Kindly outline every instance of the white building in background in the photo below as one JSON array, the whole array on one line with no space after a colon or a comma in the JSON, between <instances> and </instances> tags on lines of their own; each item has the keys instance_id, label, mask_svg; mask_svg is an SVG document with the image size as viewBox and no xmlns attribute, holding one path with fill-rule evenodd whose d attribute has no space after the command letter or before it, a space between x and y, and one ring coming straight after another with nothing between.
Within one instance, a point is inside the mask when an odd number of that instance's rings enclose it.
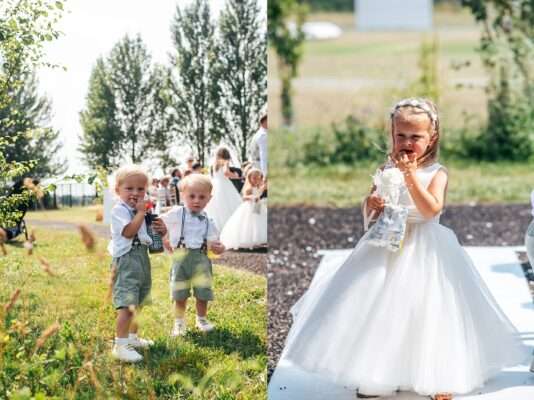
<instances>
[{"instance_id":1,"label":"white building in background","mask_svg":"<svg viewBox=\"0 0 534 400\"><path fill-rule=\"evenodd\" d=\"M433 0L354 0L356 15L356 29L359 31L382 30L380 31L397 30L402 30L425 31L432 29Z\"/></svg>"}]
</instances>

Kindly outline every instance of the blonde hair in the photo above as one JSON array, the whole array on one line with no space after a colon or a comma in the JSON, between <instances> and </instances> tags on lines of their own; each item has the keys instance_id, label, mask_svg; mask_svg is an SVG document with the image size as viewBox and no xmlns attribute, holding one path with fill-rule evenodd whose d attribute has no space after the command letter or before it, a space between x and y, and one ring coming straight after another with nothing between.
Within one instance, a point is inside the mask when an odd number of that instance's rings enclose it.
<instances>
[{"instance_id":1,"label":"blonde hair","mask_svg":"<svg viewBox=\"0 0 534 400\"><path fill-rule=\"evenodd\" d=\"M394 137L395 121L398 119L405 121L410 121L413 116L427 115L431 128L429 144L425 152L417 161L421 166L425 166L434 162L437 160L439 151L440 126L437 107L431 100L424 98L408 98L400 101L394 106L391 112L391 134L393 146L394 146Z\"/></svg>"},{"instance_id":2,"label":"blonde hair","mask_svg":"<svg viewBox=\"0 0 534 400\"><path fill-rule=\"evenodd\" d=\"M250 178L253 174L257 173L258 174L263 178L263 174L261 170L257 168L253 167L249 167L246 171L245 179L245 183L242 189L242 193L246 194L247 191L250 190L253 186L250 180Z\"/></svg>"},{"instance_id":3,"label":"blonde hair","mask_svg":"<svg viewBox=\"0 0 534 400\"><path fill-rule=\"evenodd\" d=\"M188 188L197 187L201 187L205 189L211 193L213 186L211 181L208 176L202 174L198 174L194 173L195 174L190 174L183 178L179 183L179 188L180 192L185 192Z\"/></svg>"},{"instance_id":4,"label":"blonde hair","mask_svg":"<svg viewBox=\"0 0 534 400\"><path fill-rule=\"evenodd\" d=\"M148 186L150 179L145 169L139 165L132 164L128 165L125 165L119 168L115 173L115 190L129 177L134 176L141 176L145 177L146 181L146 186Z\"/></svg>"}]
</instances>

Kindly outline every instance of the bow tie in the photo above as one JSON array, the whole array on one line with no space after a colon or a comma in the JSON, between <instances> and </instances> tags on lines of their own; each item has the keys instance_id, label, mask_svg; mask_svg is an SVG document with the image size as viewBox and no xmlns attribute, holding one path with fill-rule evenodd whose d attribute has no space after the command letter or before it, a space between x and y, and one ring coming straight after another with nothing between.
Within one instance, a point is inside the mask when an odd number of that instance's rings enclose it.
<instances>
[{"instance_id":1,"label":"bow tie","mask_svg":"<svg viewBox=\"0 0 534 400\"><path fill-rule=\"evenodd\" d=\"M191 216L196 218L202 221L203 220L207 217L206 216L200 213L191 213Z\"/></svg>"}]
</instances>

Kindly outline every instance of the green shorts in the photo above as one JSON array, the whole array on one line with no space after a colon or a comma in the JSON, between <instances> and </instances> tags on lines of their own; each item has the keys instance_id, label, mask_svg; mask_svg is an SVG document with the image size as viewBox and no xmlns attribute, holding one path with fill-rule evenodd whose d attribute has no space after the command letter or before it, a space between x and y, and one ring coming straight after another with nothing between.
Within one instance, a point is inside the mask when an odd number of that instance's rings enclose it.
<instances>
[{"instance_id":1,"label":"green shorts","mask_svg":"<svg viewBox=\"0 0 534 400\"><path fill-rule=\"evenodd\" d=\"M116 309L132 306L138 306L149 302L149 296L151 288L151 268L148 253L148 249L146 245L133 246L129 252L117 258L113 259L112 264L116 269L112 292L113 304Z\"/></svg>"},{"instance_id":2,"label":"green shorts","mask_svg":"<svg viewBox=\"0 0 534 400\"><path fill-rule=\"evenodd\" d=\"M173 301L184 300L191 296L191 287L195 297L200 300L209 301L213 300L213 296L212 283L213 279L212 264L206 254L199 249L177 249L173 257L173 262L170 274L170 294Z\"/></svg>"}]
</instances>

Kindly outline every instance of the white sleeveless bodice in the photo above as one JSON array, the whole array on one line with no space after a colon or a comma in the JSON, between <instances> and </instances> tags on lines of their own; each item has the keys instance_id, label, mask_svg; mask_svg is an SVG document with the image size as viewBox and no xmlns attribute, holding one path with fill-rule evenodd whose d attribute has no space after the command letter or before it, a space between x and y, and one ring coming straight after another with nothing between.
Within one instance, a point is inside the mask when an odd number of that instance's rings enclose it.
<instances>
[{"instance_id":1,"label":"white sleeveless bodice","mask_svg":"<svg viewBox=\"0 0 534 400\"><path fill-rule=\"evenodd\" d=\"M408 219L408 223L415 223L434 222L439 223L439 219L441 213L430 219L424 218L416 207L407 189L401 195L399 201L401 205L406 206L409 210ZM435 175L440 168L442 168L441 164L435 162L434 164L417 170L416 173L417 177L424 187L427 188Z\"/></svg>"}]
</instances>

